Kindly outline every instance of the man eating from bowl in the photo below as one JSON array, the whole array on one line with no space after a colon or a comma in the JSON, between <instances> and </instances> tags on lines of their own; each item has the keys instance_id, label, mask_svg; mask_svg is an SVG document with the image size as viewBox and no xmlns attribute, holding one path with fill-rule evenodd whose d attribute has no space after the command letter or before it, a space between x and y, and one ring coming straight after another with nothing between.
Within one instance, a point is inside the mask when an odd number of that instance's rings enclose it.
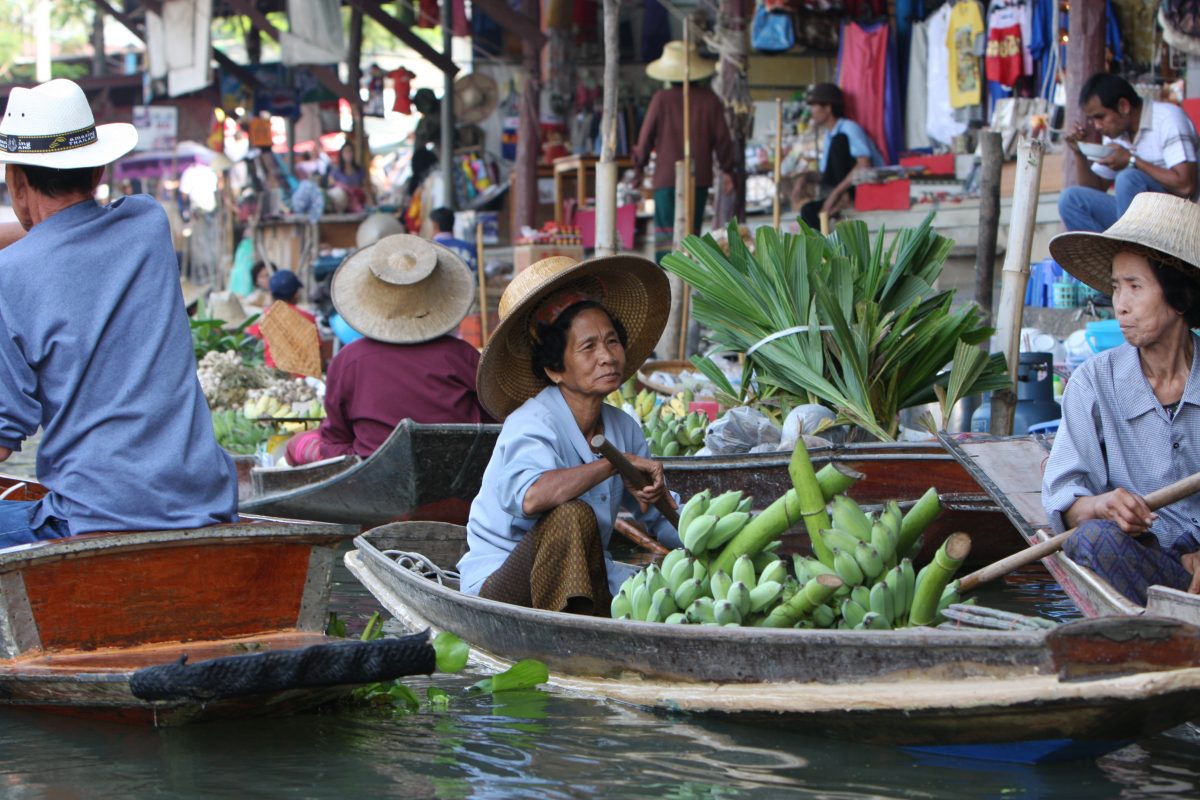
<instances>
[{"instance_id":1,"label":"man eating from bowl","mask_svg":"<svg viewBox=\"0 0 1200 800\"><path fill-rule=\"evenodd\" d=\"M1197 133L1191 121L1179 107L1170 103L1154 101L1146 103L1125 79L1106 73L1096 73L1085 82L1078 98L1086 120L1063 138L1076 155L1077 185L1065 188L1059 197L1059 214L1067 231L1104 232L1120 218L1136 195L1143 192L1165 193L1196 201L1200 192L1200 183L1197 179ZM1102 134L1102 145L1089 144L1084 141L1090 127Z\"/></svg>"}]
</instances>

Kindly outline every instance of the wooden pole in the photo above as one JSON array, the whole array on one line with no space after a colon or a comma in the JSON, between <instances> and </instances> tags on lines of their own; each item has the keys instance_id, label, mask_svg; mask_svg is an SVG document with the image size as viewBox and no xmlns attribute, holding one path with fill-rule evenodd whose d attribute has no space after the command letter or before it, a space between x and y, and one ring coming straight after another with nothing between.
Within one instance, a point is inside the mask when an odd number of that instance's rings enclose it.
<instances>
[{"instance_id":1,"label":"wooden pole","mask_svg":"<svg viewBox=\"0 0 1200 800\"><path fill-rule=\"evenodd\" d=\"M535 223L537 202L537 164L540 153L539 119L540 71L539 59L540 43L531 39L522 39L521 91L516 165L512 176L513 186L513 209L512 230L515 238L522 226L534 227ZM540 13L539 0L522 0L522 15L531 20L538 20Z\"/></svg>"},{"instance_id":2,"label":"wooden pole","mask_svg":"<svg viewBox=\"0 0 1200 800\"><path fill-rule=\"evenodd\" d=\"M1071 3L1068 25L1069 45L1066 49L1066 131L1073 130L1076 123L1087 124L1079 102L1079 93L1087 79L1094 74L1105 71L1105 52L1106 4L1102 2L1088 2L1077 0ZM1076 155L1071 148L1064 148L1063 168L1064 172L1064 185L1073 185L1077 183Z\"/></svg>"},{"instance_id":3,"label":"wooden pole","mask_svg":"<svg viewBox=\"0 0 1200 800\"><path fill-rule=\"evenodd\" d=\"M452 210L458 209L454 188L454 140L455 128L454 105L454 74L443 72L443 95L441 103L440 157L443 182L443 205ZM442 29L442 53L447 59L452 59L453 25L453 0L441 0L440 24Z\"/></svg>"},{"instance_id":4,"label":"wooden pole","mask_svg":"<svg viewBox=\"0 0 1200 800\"><path fill-rule=\"evenodd\" d=\"M617 167L615 157L617 134L617 116L619 69L619 22L620 0L604 0L603 9L604 31L603 35L604 51L603 105L601 127L601 151L596 170L596 256L614 256L619 250L616 223L617 205Z\"/></svg>"},{"instance_id":5,"label":"wooden pole","mask_svg":"<svg viewBox=\"0 0 1200 800\"><path fill-rule=\"evenodd\" d=\"M1009 233L1002 275L1001 297L995 325L996 330L995 339L1006 358L1010 380L1015 387L1019 357L1019 334L1022 322L1024 296L1029 275L1029 264L1040 189L1040 181L1045 143L1039 139L1030 140L1022 138L1018 147L1017 168L1009 226ZM1015 388L995 391L992 398L990 432L995 435L1011 435L1016 404Z\"/></svg>"},{"instance_id":6,"label":"wooden pole","mask_svg":"<svg viewBox=\"0 0 1200 800\"><path fill-rule=\"evenodd\" d=\"M692 234L694 214L694 191L692 185L692 165L690 134L690 82L691 78L690 59L691 44L690 17L685 17L683 35L684 51L683 98L683 166L682 184L679 181L679 172L677 168L676 198L677 208L679 203L679 192L682 185L683 199L683 231L677 226L673 232L677 250L685 236ZM681 281L682 294L680 300L678 358L686 359L690 309L690 285ZM675 218L678 222L679 216L678 212Z\"/></svg>"},{"instance_id":7,"label":"wooden pole","mask_svg":"<svg viewBox=\"0 0 1200 800\"><path fill-rule=\"evenodd\" d=\"M776 109L776 142L773 175L774 184L773 211L773 226L778 230L781 225L781 193L780 189L783 139L782 132L783 117L782 112L782 98L778 97L775 99Z\"/></svg>"},{"instance_id":8,"label":"wooden pole","mask_svg":"<svg viewBox=\"0 0 1200 800\"><path fill-rule=\"evenodd\" d=\"M488 304L485 269L485 257L483 223L476 223L476 254L479 300L480 340L482 346L486 346L488 339Z\"/></svg>"},{"instance_id":9,"label":"wooden pole","mask_svg":"<svg viewBox=\"0 0 1200 800\"><path fill-rule=\"evenodd\" d=\"M978 233L975 269L975 300L983 313L983 324L988 324L992 318L994 271L1000 209L1000 184L1003 161L1002 135L995 131L983 131L980 135L982 167L980 210L980 225Z\"/></svg>"},{"instance_id":10,"label":"wooden pole","mask_svg":"<svg viewBox=\"0 0 1200 800\"><path fill-rule=\"evenodd\" d=\"M624 480L632 485L645 484L648 477L632 464L614 445L607 441L604 435L598 434L591 438L590 444L592 448L606 458L613 465ZM678 527L679 521L678 513L673 506L669 497L665 497L654 504L660 512L673 526Z\"/></svg>"}]
</instances>

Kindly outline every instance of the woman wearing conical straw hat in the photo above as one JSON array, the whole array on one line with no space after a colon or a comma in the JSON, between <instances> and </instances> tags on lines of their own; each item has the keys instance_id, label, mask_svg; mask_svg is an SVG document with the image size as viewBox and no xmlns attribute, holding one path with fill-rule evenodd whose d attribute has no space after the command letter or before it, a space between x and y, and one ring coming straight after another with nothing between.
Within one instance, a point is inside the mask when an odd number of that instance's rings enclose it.
<instances>
[{"instance_id":1,"label":"woman wearing conical straw hat","mask_svg":"<svg viewBox=\"0 0 1200 800\"><path fill-rule=\"evenodd\" d=\"M670 294L665 274L647 259L635 256L616 256L580 262L564 257L545 258L519 273L503 294L499 310L501 321L482 354L477 377L481 402L504 425L470 514L467 530L469 550L459 563L462 591L526 607L607 616L612 594L628 574L606 553L617 512L627 509L669 548L681 546L676 530L652 505L669 496L661 465L651 460L639 422L603 400L635 372L650 353L665 326ZM644 487L625 484L608 461L592 450L588 442L601 433L648 477Z\"/></svg>"},{"instance_id":2,"label":"woman wearing conical straw hat","mask_svg":"<svg viewBox=\"0 0 1200 800\"><path fill-rule=\"evenodd\" d=\"M1150 585L1163 585L1196 593L1200 586L1200 497L1192 496L1152 513L1143 496L1200 470L1200 339L1190 330L1200 325L1200 205L1161 192L1137 194L1125 214L1104 233L1065 232L1051 240L1050 253L1063 268L1091 287L1113 295L1113 307L1126 343L1092 357L1072 374L1063 397L1063 418L1043 475L1042 503L1055 531L1077 528L1063 548L1068 557L1100 574L1127 598L1145 606Z\"/></svg>"}]
</instances>

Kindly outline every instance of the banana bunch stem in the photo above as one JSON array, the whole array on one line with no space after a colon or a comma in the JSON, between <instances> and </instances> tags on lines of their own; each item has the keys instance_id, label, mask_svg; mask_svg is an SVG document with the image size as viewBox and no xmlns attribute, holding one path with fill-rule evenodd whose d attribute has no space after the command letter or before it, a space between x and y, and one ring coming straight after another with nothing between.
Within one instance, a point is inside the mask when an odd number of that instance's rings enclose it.
<instances>
[{"instance_id":1,"label":"banana bunch stem","mask_svg":"<svg viewBox=\"0 0 1200 800\"><path fill-rule=\"evenodd\" d=\"M930 563L923 568L917 577L909 619L909 623L914 626L925 626L934 623L943 591L970 552L971 542L969 535L960 532L950 535L939 549Z\"/></svg>"},{"instance_id":2,"label":"banana bunch stem","mask_svg":"<svg viewBox=\"0 0 1200 800\"><path fill-rule=\"evenodd\" d=\"M941 511L941 505L936 489L931 487L908 511L903 518L896 550L900 557L907 555L919 536Z\"/></svg>"},{"instance_id":3,"label":"banana bunch stem","mask_svg":"<svg viewBox=\"0 0 1200 800\"><path fill-rule=\"evenodd\" d=\"M833 554L821 538L821 531L831 528L832 524L826 508L826 498L818 481L802 437L794 449L789 466L789 472L798 502L800 516L803 520L811 541L813 550L819 561L827 565L832 564Z\"/></svg>"}]
</instances>

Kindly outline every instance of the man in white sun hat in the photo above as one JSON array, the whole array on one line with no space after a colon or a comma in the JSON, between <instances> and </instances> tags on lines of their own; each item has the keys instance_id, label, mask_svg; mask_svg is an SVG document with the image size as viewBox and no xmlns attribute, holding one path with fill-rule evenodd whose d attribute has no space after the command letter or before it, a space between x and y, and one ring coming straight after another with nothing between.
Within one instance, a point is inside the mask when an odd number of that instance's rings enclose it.
<instances>
[{"instance_id":1,"label":"man in white sun hat","mask_svg":"<svg viewBox=\"0 0 1200 800\"><path fill-rule=\"evenodd\" d=\"M0 461L41 428L36 477L51 490L38 502L0 501L0 547L98 531L178 529L231 521L236 515L237 487L232 461L214 440L211 419L195 373L195 359L167 217L156 200L144 195L124 197L102 208L92 197L107 165L132 150L137 140L135 128L125 123L96 125L82 89L71 81L56 79L31 89L13 88L0 124L0 158L16 215L25 234L0 250Z\"/></svg>"}]
</instances>

